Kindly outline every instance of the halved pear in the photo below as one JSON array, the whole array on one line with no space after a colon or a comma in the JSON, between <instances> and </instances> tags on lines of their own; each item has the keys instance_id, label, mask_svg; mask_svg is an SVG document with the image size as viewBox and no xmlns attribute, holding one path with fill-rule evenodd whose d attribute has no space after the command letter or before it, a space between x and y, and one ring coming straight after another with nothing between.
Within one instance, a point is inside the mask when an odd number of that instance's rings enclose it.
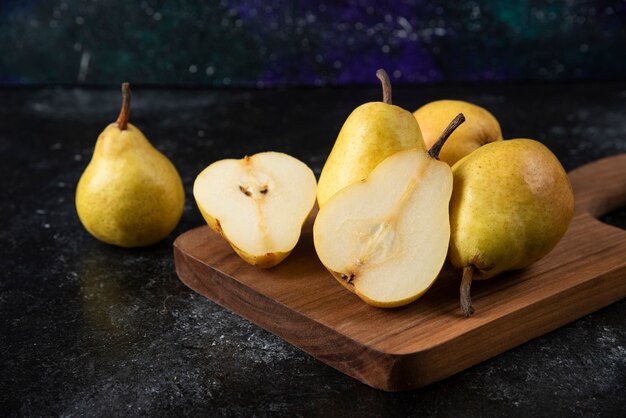
<instances>
[{"instance_id":1,"label":"halved pear","mask_svg":"<svg viewBox=\"0 0 626 418\"><path fill-rule=\"evenodd\" d=\"M215 162L202 171L195 180L193 193L200 211L210 227L225 238L240 257L250 264L264 268L273 267L287 257L298 242L303 224L314 206L316 194L316 178L308 166L295 158L283 153L273 152L263 152L240 160L228 159Z\"/></svg>"},{"instance_id":2,"label":"halved pear","mask_svg":"<svg viewBox=\"0 0 626 418\"><path fill-rule=\"evenodd\" d=\"M419 298L435 281L446 259L450 236L449 207L453 181L451 169L447 164L436 159L441 146L451 131L464 120L459 116L430 153L417 149L401 151L383 160L366 179L342 189L330 198L319 211L314 226L314 242L316 251L322 263L336 279L370 305L381 307L394 307L407 304Z\"/></svg>"}]
</instances>

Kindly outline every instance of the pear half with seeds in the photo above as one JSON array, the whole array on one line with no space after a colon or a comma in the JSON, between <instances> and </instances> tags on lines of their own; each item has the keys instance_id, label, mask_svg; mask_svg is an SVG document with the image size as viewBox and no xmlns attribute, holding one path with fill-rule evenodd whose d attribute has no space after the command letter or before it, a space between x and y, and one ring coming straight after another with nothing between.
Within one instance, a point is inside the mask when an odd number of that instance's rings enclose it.
<instances>
[{"instance_id":1,"label":"pear half with seeds","mask_svg":"<svg viewBox=\"0 0 626 418\"><path fill-rule=\"evenodd\" d=\"M303 224L314 206L316 193L316 178L308 166L295 158L283 153L273 152L262 152L239 160L227 159L215 162L202 171L195 180L193 194L201 213L210 227L225 238L241 258L252 265L264 268L273 267L287 257L298 242Z\"/></svg>"},{"instance_id":2,"label":"pear half with seeds","mask_svg":"<svg viewBox=\"0 0 626 418\"><path fill-rule=\"evenodd\" d=\"M398 152L382 161L366 179L346 187L335 194L321 207L314 225L314 242L316 251L322 263L340 283L355 293L368 304L379 307L394 307L407 304L419 298L435 281L446 259L450 236L449 205L453 182L452 171L448 164L438 161L437 157L442 145L453 130L465 120L460 113L429 152L416 148Z\"/></svg>"}]
</instances>

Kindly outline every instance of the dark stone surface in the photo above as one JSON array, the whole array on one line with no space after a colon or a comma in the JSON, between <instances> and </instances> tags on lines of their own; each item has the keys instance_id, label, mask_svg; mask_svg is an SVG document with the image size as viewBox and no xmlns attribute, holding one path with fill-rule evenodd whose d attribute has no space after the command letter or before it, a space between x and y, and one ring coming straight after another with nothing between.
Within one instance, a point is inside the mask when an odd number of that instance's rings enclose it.
<instances>
[{"instance_id":1,"label":"dark stone surface","mask_svg":"<svg viewBox=\"0 0 626 418\"><path fill-rule=\"evenodd\" d=\"M294 154L319 171L345 117L357 104L379 98L378 88L329 89L184 91L135 89L131 120L177 165L188 193L184 215L174 234L154 247L137 250L120 249L97 242L80 226L73 203L76 182L89 159L99 132L118 115L119 90L48 89L0 90L0 153L2 278L0 282L0 415L55 416L193 415L368 416L426 415L439 416L626 416L626 300L622 301L422 390L393 394L374 390L317 361L288 344L187 289L175 276L171 246L176 235L203 223L192 199L191 188L196 174L212 161L271 149ZM412 109L431 99L447 97L467 99L490 108L501 122L505 137L531 136L549 145L568 170L596 159L626 151L626 84L594 85L436 86L395 89L396 103ZM623 210L605 219L626 228Z\"/></svg>"}]
</instances>

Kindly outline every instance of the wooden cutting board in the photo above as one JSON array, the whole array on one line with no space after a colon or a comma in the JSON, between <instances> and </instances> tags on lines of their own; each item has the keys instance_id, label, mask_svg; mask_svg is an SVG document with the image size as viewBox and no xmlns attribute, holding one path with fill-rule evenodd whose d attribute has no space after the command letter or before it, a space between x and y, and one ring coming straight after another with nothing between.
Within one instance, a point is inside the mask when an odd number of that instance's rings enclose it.
<instances>
[{"instance_id":1,"label":"wooden cutting board","mask_svg":"<svg viewBox=\"0 0 626 418\"><path fill-rule=\"evenodd\" d=\"M346 290L331 276L317 259L312 240L312 219L305 224L300 242L293 252L284 262L269 270L255 268L242 261L224 240L205 226L188 231L177 238L174 244L176 270L182 282L190 288L291 343L331 366L373 387L389 391L414 389L444 378L619 300L626 296L626 231L600 222L596 217L626 205L626 153L589 164L569 173L575 193L577 209L569 230L560 243L548 256L523 271L507 273L489 280L473 282L472 297L476 313L472 318L462 317L459 307L460 272L447 266L430 290L415 302L402 308L384 309L371 307Z\"/></svg>"}]
</instances>

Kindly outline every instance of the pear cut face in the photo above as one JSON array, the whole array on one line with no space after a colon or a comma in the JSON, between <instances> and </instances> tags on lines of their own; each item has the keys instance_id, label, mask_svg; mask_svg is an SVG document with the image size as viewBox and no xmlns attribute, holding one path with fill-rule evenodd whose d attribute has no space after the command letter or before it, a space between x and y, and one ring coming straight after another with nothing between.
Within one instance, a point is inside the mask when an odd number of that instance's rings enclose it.
<instances>
[{"instance_id":1,"label":"pear cut face","mask_svg":"<svg viewBox=\"0 0 626 418\"><path fill-rule=\"evenodd\" d=\"M316 250L321 261L334 276L368 303L375 306L390 307L403 305L416 299L427 290L437 277L446 257L450 234L448 207L452 189L452 174L448 165L433 159L421 150L407 150L395 154L385 160L364 180L343 189L326 202L319 212L314 225L314 240Z\"/></svg>"},{"instance_id":2,"label":"pear cut face","mask_svg":"<svg viewBox=\"0 0 626 418\"><path fill-rule=\"evenodd\" d=\"M194 196L199 207L209 224L227 239L240 255L245 254L251 257L258 257L278 253L289 253L295 246L300 236L302 226L314 204L316 192L316 181L313 172L302 162L286 154L274 152L264 152L239 160L229 159L216 162L212 164L199 174L194 184Z\"/></svg>"}]
</instances>

